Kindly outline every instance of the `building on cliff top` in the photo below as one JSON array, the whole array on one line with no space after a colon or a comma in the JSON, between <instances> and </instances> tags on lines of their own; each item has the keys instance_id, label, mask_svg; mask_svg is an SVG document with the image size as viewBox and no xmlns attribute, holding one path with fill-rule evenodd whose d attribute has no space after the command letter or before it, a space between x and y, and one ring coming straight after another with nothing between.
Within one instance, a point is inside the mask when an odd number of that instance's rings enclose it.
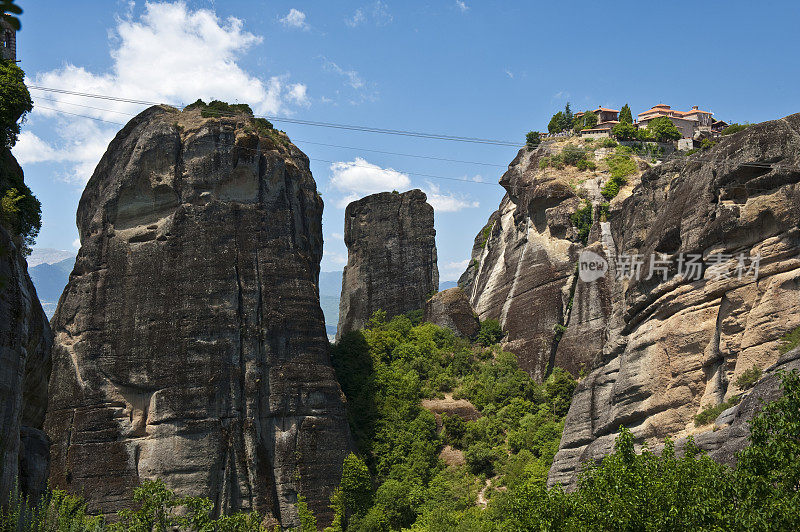
<instances>
[{"instance_id":1,"label":"building on cliff top","mask_svg":"<svg viewBox=\"0 0 800 532\"><path fill-rule=\"evenodd\" d=\"M654 119L660 117L665 117L669 118L681 133L684 138L694 138L697 133L702 132L712 133L712 117L713 113L701 110L697 106L693 106L691 110L687 111L679 111L671 109L670 105L660 104L637 115L638 119L637 123L639 127L646 127L649 122Z\"/></svg>"},{"instance_id":2,"label":"building on cliff top","mask_svg":"<svg viewBox=\"0 0 800 532\"><path fill-rule=\"evenodd\" d=\"M611 135L611 129L619 122L618 117L620 111L599 106L598 108L590 111L597 115L598 121L595 126L581 130L580 135L588 138L607 137ZM579 118L586 113L576 113L574 117Z\"/></svg>"}]
</instances>

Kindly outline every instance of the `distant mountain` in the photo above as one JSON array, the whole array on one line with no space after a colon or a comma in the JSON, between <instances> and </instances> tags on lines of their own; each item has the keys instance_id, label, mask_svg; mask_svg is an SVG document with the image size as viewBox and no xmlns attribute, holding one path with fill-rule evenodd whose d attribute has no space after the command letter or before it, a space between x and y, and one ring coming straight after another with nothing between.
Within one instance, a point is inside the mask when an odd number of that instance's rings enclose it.
<instances>
[{"instance_id":1,"label":"distant mountain","mask_svg":"<svg viewBox=\"0 0 800 532\"><path fill-rule=\"evenodd\" d=\"M42 262L28 269L29 274L34 284L40 301L47 317L51 318L55 311L60 297L69 279L69 276L74 266L76 256L72 255L66 258L52 264L46 262Z\"/></svg>"},{"instance_id":2,"label":"distant mountain","mask_svg":"<svg viewBox=\"0 0 800 532\"><path fill-rule=\"evenodd\" d=\"M326 272L324 271L320 273L319 287L321 296L334 296L338 299L340 297L342 286L342 271L332 271Z\"/></svg>"},{"instance_id":3,"label":"distant mountain","mask_svg":"<svg viewBox=\"0 0 800 532\"><path fill-rule=\"evenodd\" d=\"M447 289L456 287L458 282L454 281L443 281L439 283L439 291L442 291Z\"/></svg>"},{"instance_id":4,"label":"distant mountain","mask_svg":"<svg viewBox=\"0 0 800 532\"><path fill-rule=\"evenodd\" d=\"M29 268L37 266L41 264L54 264L69 258L74 259L76 255L74 251L51 248L34 248L31 254L27 259L27 263Z\"/></svg>"}]
</instances>

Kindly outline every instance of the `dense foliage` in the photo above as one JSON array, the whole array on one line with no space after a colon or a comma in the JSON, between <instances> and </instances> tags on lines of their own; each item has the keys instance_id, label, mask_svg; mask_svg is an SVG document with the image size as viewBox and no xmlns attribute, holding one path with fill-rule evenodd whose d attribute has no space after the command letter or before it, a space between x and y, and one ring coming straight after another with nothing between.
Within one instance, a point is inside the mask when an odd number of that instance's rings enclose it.
<instances>
[{"instance_id":1,"label":"dense foliage","mask_svg":"<svg viewBox=\"0 0 800 532\"><path fill-rule=\"evenodd\" d=\"M13 235L19 239L23 252L29 253L41 226L41 207L40 203L25 183L22 170L11 155L9 150L16 142L20 129L20 123L32 108L32 101L27 88L24 83L24 72L12 62L0 60L0 134L2 145L0 149L0 223Z\"/></svg>"},{"instance_id":2,"label":"dense foliage","mask_svg":"<svg viewBox=\"0 0 800 532\"><path fill-rule=\"evenodd\" d=\"M636 174L637 170L637 164L632 155L633 152L631 148L626 146L618 146L613 154L605 158L609 168L611 176L602 189L601 193L606 200L612 200L619 192L620 188L626 184L629 176Z\"/></svg>"},{"instance_id":3,"label":"dense foliage","mask_svg":"<svg viewBox=\"0 0 800 532\"><path fill-rule=\"evenodd\" d=\"M570 217L573 226L577 229L579 240L585 245L587 244L589 235L593 221L593 208L591 202L586 201L584 205L573 213Z\"/></svg>"},{"instance_id":4,"label":"dense foliage","mask_svg":"<svg viewBox=\"0 0 800 532\"><path fill-rule=\"evenodd\" d=\"M441 526L475 513L478 490L484 489L486 498L502 497L505 490L531 475L543 481L558 445L563 423L575 383L569 375L558 369L540 386L518 367L515 355L501 351L496 344L503 335L498 323L490 319L482 324L478 345L454 337L449 330L401 316L388 321L381 312L375 314L365 330L349 333L334 347L332 358L342 388L348 399L348 413L363 461L353 455L346 460L341 486L332 503L337 518L331 530L387 530L414 527ZM481 414L474 422L443 412L439 431L435 415L421 405L423 398L443 398L468 399ZM463 455L463 465L446 465L438 456L445 445ZM374 485L368 482L367 470L371 473ZM485 489L490 478L492 489Z\"/></svg>"},{"instance_id":5,"label":"dense foliage","mask_svg":"<svg viewBox=\"0 0 800 532\"><path fill-rule=\"evenodd\" d=\"M24 82L24 72L15 63L5 60L0 60L0 144L7 149L13 147L16 143L20 128L20 121L24 119L25 115L32 110L33 106L29 92Z\"/></svg>"},{"instance_id":6,"label":"dense foliage","mask_svg":"<svg viewBox=\"0 0 800 532\"><path fill-rule=\"evenodd\" d=\"M621 109L619 115L619 122L625 124L633 124L633 119L631 110L627 102Z\"/></svg>"},{"instance_id":7,"label":"dense foliage","mask_svg":"<svg viewBox=\"0 0 800 532\"><path fill-rule=\"evenodd\" d=\"M574 116L571 110L569 101L567 102L563 111L560 111L553 115L548 125L548 132L551 134L555 134L570 130L574 124Z\"/></svg>"},{"instance_id":8,"label":"dense foliage","mask_svg":"<svg viewBox=\"0 0 800 532\"><path fill-rule=\"evenodd\" d=\"M649 140L651 139L660 142L667 142L680 139L682 136L680 132L671 120L666 115L652 119L648 124L646 130L646 138L641 140Z\"/></svg>"}]
</instances>

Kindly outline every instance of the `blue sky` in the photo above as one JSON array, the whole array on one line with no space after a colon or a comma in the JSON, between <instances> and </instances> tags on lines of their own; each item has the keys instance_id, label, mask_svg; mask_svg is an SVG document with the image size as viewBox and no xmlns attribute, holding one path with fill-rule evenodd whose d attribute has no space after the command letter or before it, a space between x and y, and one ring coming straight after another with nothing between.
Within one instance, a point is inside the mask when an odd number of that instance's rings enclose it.
<instances>
[{"instance_id":1,"label":"blue sky","mask_svg":"<svg viewBox=\"0 0 800 532\"><path fill-rule=\"evenodd\" d=\"M31 84L176 104L189 103L199 97L251 103L257 113L320 121L518 141L531 129L545 129L550 116L569 100L574 110L629 103L635 114L661 102L682 110L696 104L726 121L764 121L800 111L800 38L800 3L732 1L681 2L492 2L475 0L426 2L283 2L209 1L155 2L23 0L23 29L18 38L18 56ZM517 152L515 148L419 139L277 123L311 159L313 173L324 199L325 271L341 269L347 253L341 236L345 201L380 190L423 188L435 206L441 279L455 280L467 264L473 238L504 195L496 181ZM26 172L26 180L42 202L44 223L37 246L68 249L76 243L75 212L82 188L118 125L48 110L55 109L121 123L145 107L31 91L37 108L23 127L23 135L15 151ZM375 150L474 162L468 164L384 154ZM458 178L468 182L432 179L418 174Z\"/></svg>"}]
</instances>

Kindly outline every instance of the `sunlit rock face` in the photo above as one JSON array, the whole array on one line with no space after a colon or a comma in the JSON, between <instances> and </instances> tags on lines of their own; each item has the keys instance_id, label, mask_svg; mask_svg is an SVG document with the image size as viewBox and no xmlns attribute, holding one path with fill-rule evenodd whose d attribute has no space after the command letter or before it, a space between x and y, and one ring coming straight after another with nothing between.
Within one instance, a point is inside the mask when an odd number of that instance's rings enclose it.
<instances>
[{"instance_id":1,"label":"sunlit rock face","mask_svg":"<svg viewBox=\"0 0 800 532\"><path fill-rule=\"evenodd\" d=\"M76 213L82 247L52 323L55 334L54 367L46 429L53 442L50 482L86 497L90 511L109 514L131 505L132 489L145 479L161 479L179 494L210 497L217 513L255 510L286 526L296 523L296 498L301 493L324 523L330 519L329 498L340 478L342 461L351 446L342 396L332 370L317 286L322 248L321 217L323 205L306 158L281 132L260 130L248 115L204 119L198 109L181 112L167 107L152 107L130 121L113 140L86 187Z\"/></svg>"},{"instance_id":2,"label":"sunlit rock face","mask_svg":"<svg viewBox=\"0 0 800 532\"><path fill-rule=\"evenodd\" d=\"M604 339L592 367L575 391L558 454L550 472L549 482L574 487L579 464L611 452L616 432L622 424L630 428L639 441L654 447L667 436L681 440L689 435L721 462L732 463L735 451L745 443L742 432L753 412L752 402L744 399L733 430L712 432L714 426L696 427L692 418L705 407L716 405L743 391L735 384L740 375L755 365L763 370L795 364L796 354L779 362L781 337L800 326L800 136L800 115L751 126L739 134L721 138L716 148L686 157L674 157L642 175L641 182L610 217L605 242L598 237L594 245L610 259L612 280L582 290L579 282L572 311L592 315L592 309L601 309ZM614 280L624 256L645 256L665 256L671 265L666 282L660 270L648 280L650 265L644 264L640 278ZM677 275L679 255L700 254L705 265L700 279ZM757 393L767 396L779 389L773 370L768 389L756 387ZM597 336L588 335L585 351L598 352ZM751 269L755 260L760 263L757 277ZM581 348L573 342L571 349L579 354ZM739 275L739 256L745 264ZM724 267L714 265L724 259Z\"/></svg>"}]
</instances>

